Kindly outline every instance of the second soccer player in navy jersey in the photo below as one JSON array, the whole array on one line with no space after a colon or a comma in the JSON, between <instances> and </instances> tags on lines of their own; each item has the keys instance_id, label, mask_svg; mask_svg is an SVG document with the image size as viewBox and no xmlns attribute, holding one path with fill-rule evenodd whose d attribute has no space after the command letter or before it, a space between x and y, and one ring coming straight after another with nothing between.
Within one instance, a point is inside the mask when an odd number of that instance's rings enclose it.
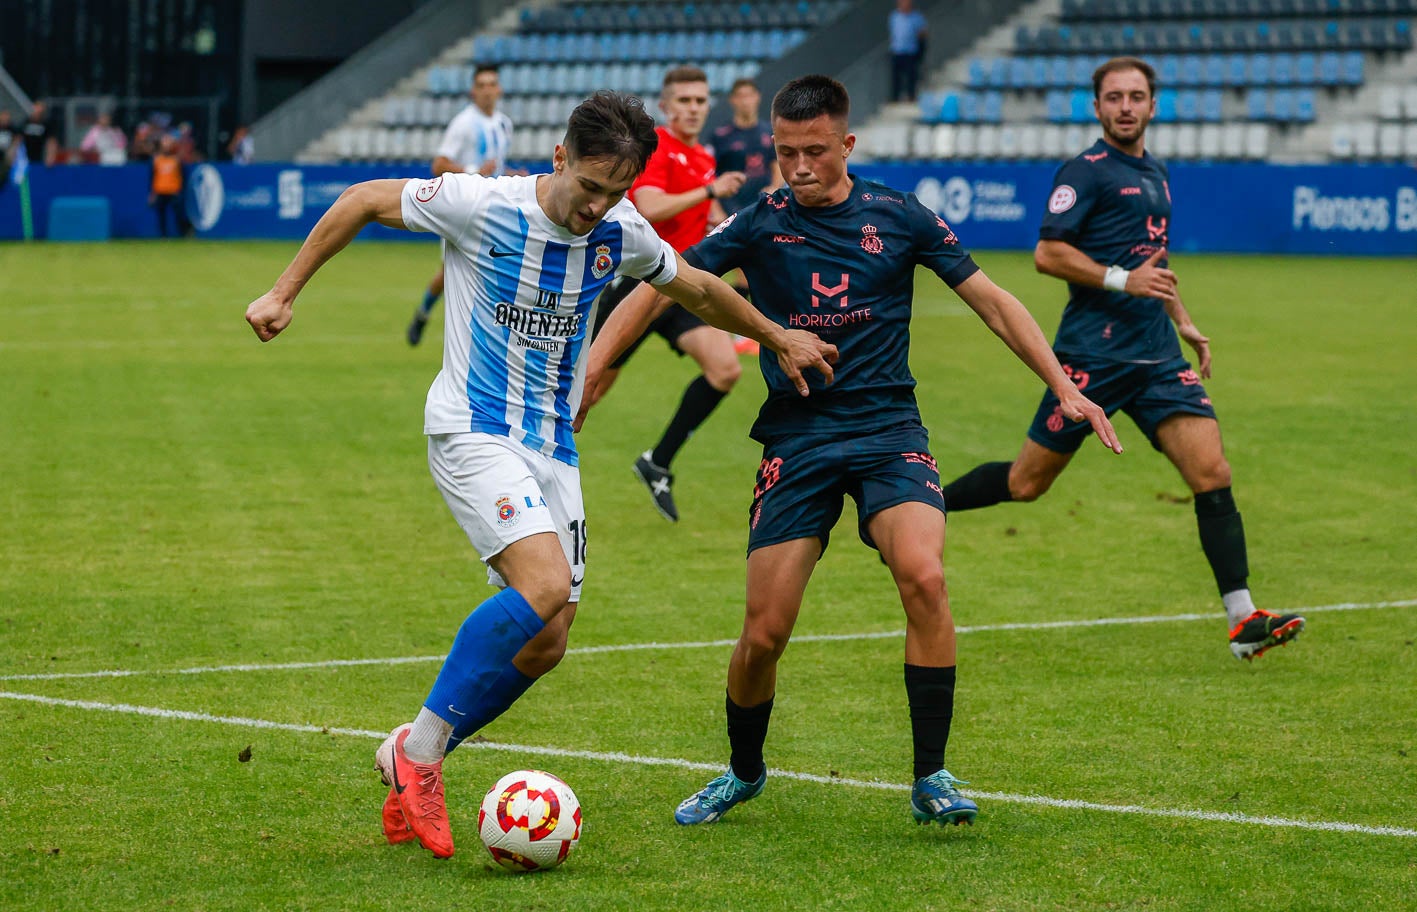
<instances>
[{"instance_id":1,"label":"second soccer player in navy jersey","mask_svg":"<svg viewBox=\"0 0 1417 912\"><path fill-rule=\"evenodd\" d=\"M728 669L726 708L731 757L728 770L678 807L674 818L683 825L709 823L763 790L767 776L763 750L776 688L776 670L799 612L807 584L849 494L856 502L859 536L879 551L893 576L906 616L904 679L913 736L912 814L918 822L971 823L978 810L943 764L954 704L956 647L942 564L946 505L913 392L915 381L908 368L909 330L916 265L928 266L1057 394L1066 420L1087 423L1110 449L1121 452L1104 412L1081 394L1058 363L1037 325L1020 302L981 272L948 225L911 195L849 174L845 165L856 141L848 126L849 97L842 84L826 76L806 76L788 83L775 97L770 111L777 155L787 187L742 210L686 253L685 260L716 275L741 266L754 292L754 305L780 327L810 328L837 345L842 357L830 388L813 381L813 396L797 402L788 379L766 355L759 360L769 391L751 434L764 448L749 514L746 617ZM619 307L593 345L588 371L586 404L594 400L599 373L665 302L650 289L639 289Z\"/></svg>"},{"instance_id":2,"label":"second soccer player in navy jersey","mask_svg":"<svg viewBox=\"0 0 1417 912\"><path fill-rule=\"evenodd\" d=\"M1248 563L1243 525L1231 491L1231 475L1212 402L1201 381L1212 373L1209 339L1198 330L1179 296L1176 277L1165 263L1172 195L1166 167L1145 149L1144 133L1155 112L1155 71L1143 60L1126 56L1103 63L1093 74L1096 114L1104 132L1100 141L1058 169L1034 256L1038 271L1068 281L1070 297L1053 348L1077 382L1111 414L1120 409L1131 417L1156 448L1173 463L1192 492L1201 545L1213 572L1229 622L1231 651L1237 658L1252 659L1295 638L1306 623L1301 616L1256 609L1248 587ZM947 485L944 496L951 510L966 510L1008 501L1033 501L1043 495L1067 467L1083 436L1059 417L1057 400L1046 391L1016 460L983 464ZM1182 356L1177 334L1196 351L1199 372Z\"/></svg>"},{"instance_id":3,"label":"second soccer player in navy jersey","mask_svg":"<svg viewBox=\"0 0 1417 912\"><path fill-rule=\"evenodd\" d=\"M273 289L249 305L245 316L262 341L270 341L290 324L294 299L316 271L370 223L436 233L444 240L448 311L442 368L428 392L424 423L430 469L440 493L488 568L488 580L501 589L467 615L415 721L397 727L376 753L376 766L391 788L383 807L384 833L390 844L415 839L440 858L454 854L443 786L444 754L501 714L562 658L586 571L586 523L572 423L581 395L589 333L597 298L618 273L642 279L722 328L750 335L781 355L781 366L803 396L809 391L801 370L814 366L829 380L835 349L809 332L785 330L756 312L720 279L686 264L624 197L657 144L653 123L637 98L600 91L576 108L553 158L553 174L495 178L452 172L426 181L380 180L353 185L322 217Z\"/></svg>"}]
</instances>

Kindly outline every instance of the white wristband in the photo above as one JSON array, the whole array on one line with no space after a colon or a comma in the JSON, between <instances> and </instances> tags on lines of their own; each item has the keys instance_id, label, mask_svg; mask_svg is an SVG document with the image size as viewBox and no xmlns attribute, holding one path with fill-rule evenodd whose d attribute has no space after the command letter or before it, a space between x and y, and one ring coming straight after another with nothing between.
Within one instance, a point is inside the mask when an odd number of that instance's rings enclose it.
<instances>
[{"instance_id":1,"label":"white wristband","mask_svg":"<svg viewBox=\"0 0 1417 912\"><path fill-rule=\"evenodd\" d=\"M1103 287L1109 290L1119 292L1125 292L1126 288L1126 283L1129 276L1129 271L1113 264L1107 268L1103 281Z\"/></svg>"}]
</instances>

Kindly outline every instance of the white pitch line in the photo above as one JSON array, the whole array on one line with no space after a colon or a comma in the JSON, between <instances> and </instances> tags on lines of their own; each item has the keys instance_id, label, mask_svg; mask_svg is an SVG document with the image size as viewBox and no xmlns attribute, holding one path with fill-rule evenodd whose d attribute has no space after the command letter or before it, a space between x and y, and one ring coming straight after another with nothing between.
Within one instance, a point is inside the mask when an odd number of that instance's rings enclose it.
<instances>
[{"instance_id":1,"label":"white pitch line","mask_svg":"<svg viewBox=\"0 0 1417 912\"><path fill-rule=\"evenodd\" d=\"M968 794L980 799L1053 808L1283 828L1417 838L1417 829L1389 826L1373 826L1336 821L1320 821L1174 808L1157 808L1135 805L1118 805L1037 795L1021 795L1002 792L972 791ZM0 698L55 706L278 731L332 734L381 740L388 736L382 731L299 724L134 705L63 699L0 690ZM619 752L586 751L483 741L463 743L465 747L524 754L648 766L658 766L718 773L723 768L722 763L706 763L677 758L650 757ZM790 771L770 769L773 778L821 784L897 792L907 791L909 787L894 783L833 777Z\"/></svg>"},{"instance_id":2,"label":"white pitch line","mask_svg":"<svg viewBox=\"0 0 1417 912\"><path fill-rule=\"evenodd\" d=\"M0 681L35 681L92 678L114 678L154 675L192 675L212 673L311 669L443 662L445 655L383 658L325 660L287 663L239 664L170 669L106 670L86 672L15 674L0 675ZM1026 630L1045 630L1192 621L1217 621L1220 617L1219 612L1183 614L962 626L956 628L957 634ZM571 648L567 650L566 655L586 655L632 651L693 649L734 646L736 638L704 641L633 643ZM1417 599L1363 603L1344 603L1288 609L1284 613L1315 613L1417 606ZM844 634L801 635L792 637L794 643L852 641L900 638L903 630Z\"/></svg>"}]
</instances>

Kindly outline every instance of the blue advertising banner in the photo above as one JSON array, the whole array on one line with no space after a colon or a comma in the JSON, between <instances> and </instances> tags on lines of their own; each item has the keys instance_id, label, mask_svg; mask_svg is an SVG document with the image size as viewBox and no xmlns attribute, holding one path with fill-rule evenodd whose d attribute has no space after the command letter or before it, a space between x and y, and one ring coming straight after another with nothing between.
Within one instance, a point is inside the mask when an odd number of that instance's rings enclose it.
<instances>
[{"instance_id":1,"label":"blue advertising banner","mask_svg":"<svg viewBox=\"0 0 1417 912\"><path fill-rule=\"evenodd\" d=\"M1179 252L1211 252L1417 256L1417 168L1399 165L1297 166L1254 164L1177 164L1169 166L1173 213L1169 232L1172 249ZM947 221L968 248L1032 249L1051 186L1056 164L933 164L865 166L855 170L861 175L916 194Z\"/></svg>"},{"instance_id":2,"label":"blue advertising banner","mask_svg":"<svg viewBox=\"0 0 1417 912\"><path fill-rule=\"evenodd\" d=\"M1173 213L1170 236L1175 251L1417 256L1417 168L1400 165L1289 166L1256 164L1177 164L1170 166ZM427 173L423 166L201 165L188 170L186 208L197 235L212 238L303 238L325 210L352 183L377 178L422 178ZM967 247L979 249L1032 249L1056 163L957 163L863 165L854 172L916 194L955 228ZM30 168L28 179L36 238L48 237L49 208L56 197L101 196L110 200L112 236L128 238L157 237L157 219L147 200L149 172L146 166ZM13 183L0 190L0 241L23 238L19 189ZM363 235L370 238L425 237L372 226Z\"/></svg>"}]
</instances>

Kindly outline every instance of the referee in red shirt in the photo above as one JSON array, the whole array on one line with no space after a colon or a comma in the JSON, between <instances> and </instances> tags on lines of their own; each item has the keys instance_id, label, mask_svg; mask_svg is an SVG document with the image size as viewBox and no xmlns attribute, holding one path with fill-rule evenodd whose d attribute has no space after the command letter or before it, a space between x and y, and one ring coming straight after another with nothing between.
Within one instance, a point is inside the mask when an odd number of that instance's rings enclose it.
<instances>
[{"instance_id":1,"label":"referee in red shirt","mask_svg":"<svg viewBox=\"0 0 1417 912\"><path fill-rule=\"evenodd\" d=\"M659 145L627 195L663 239L680 253L704 239L711 218L716 225L725 216L715 200L733 195L741 188L746 176L738 171L717 175L713 152L698 142L709 108L709 86L706 74L696 66L679 66L666 73L659 102L668 124L657 128ZM606 371L601 388L607 391L620 370L651 331L662 336L679 355L689 354L703 372L689 384L659 443L636 459L634 471L649 489L657 510L669 521L678 521L669 466L680 448L734 386L742 372L730 334L707 324L677 304L669 308ZM597 328L638 281L624 278L604 294L598 308Z\"/></svg>"}]
</instances>

